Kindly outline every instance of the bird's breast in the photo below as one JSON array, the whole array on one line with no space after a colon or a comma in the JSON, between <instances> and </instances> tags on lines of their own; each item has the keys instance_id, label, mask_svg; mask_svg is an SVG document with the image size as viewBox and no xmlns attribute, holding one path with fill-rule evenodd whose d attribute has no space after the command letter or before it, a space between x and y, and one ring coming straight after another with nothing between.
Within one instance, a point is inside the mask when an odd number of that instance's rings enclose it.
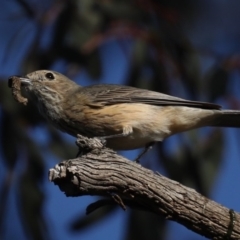
<instances>
[{"instance_id":1,"label":"bird's breast","mask_svg":"<svg viewBox=\"0 0 240 240\"><path fill-rule=\"evenodd\" d=\"M81 119L82 119L82 123L79 122L77 125L84 135L91 137L107 137L107 146L116 150L128 150L143 147L152 142L161 141L169 135L169 121L164 118L159 118L159 112L161 111L161 107L144 104L136 103L133 104L127 103L125 104L119 104L108 106L98 109L87 108L83 111ZM126 136L120 137L118 136L114 137L114 135L118 135L124 133L126 128L128 130Z\"/></svg>"}]
</instances>

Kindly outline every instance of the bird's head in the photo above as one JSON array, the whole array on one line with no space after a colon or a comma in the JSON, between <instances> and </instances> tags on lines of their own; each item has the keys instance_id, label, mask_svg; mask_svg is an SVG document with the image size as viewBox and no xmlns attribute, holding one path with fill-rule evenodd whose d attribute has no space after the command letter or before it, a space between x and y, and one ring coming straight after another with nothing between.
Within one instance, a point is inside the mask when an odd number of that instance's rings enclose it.
<instances>
[{"instance_id":1,"label":"bird's head","mask_svg":"<svg viewBox=\"0 0 240 240\"><path fill-rule=\"evenodd\" d=\"M37 70L39 71L35 71L28 74L24 77L19 77L20 81L21 81L21 85L25 90L27 92L27 96L35 100L40 101L43 99L48 100L52 100L56 101L61 98L64 98L67 93L68 95L71 91L73 89L80 86L65 76L57 72L48 70Z\"/></svg>"},{"instance_id":2,"label":"bird's head","mask_svg":"<svg viewBox=\"0 0 240 240\"><path fill-rule=\"evenodd\" d=\"M76 83L69 79L65 76L57 72L48 70L39 70L28 74L24 77L20 77L21 85L25 87L28 91L37 91L41 90L48 89L51 91L58 91L59 89L67 91L68 90L72 87L76 87Z\"/></svg>"}]
</instances>

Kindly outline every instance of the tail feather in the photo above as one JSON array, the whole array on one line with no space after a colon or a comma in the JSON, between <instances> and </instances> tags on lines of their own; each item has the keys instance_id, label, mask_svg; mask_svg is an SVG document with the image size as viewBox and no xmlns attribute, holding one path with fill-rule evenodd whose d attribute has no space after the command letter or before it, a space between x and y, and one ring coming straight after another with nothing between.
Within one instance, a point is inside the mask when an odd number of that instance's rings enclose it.
<instances>
[{"instance_id":1,"label":"tail feather","mask_svg":"<svg viewBox=\"0 0 240 240\"><path fill-rule=\"evenodd\" d=\"M240 128L240 110L220 110L218 115L216 115L216 118L215 118L213 123L212 126L225 127L231 127Z\"/></svg>"}]
</instances>

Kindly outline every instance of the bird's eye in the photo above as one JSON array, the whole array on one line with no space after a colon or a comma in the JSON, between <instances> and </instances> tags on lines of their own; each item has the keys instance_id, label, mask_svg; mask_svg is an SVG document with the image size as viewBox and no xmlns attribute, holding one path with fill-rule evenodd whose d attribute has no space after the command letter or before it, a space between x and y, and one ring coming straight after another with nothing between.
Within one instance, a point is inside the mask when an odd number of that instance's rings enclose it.
<instances>
[{"instance_id":1,"label":"bird's eye","mask_svg":"<svg viewBox=\"0 0 240 240\"><path fill-rule=\"evenodd\" d=\"M51 80L55 79L54 75L50 72L48 72L47 74L46 72L46 76L45 74L46 78L48 78L50 80Z\"/></svg>"}]
</instances>

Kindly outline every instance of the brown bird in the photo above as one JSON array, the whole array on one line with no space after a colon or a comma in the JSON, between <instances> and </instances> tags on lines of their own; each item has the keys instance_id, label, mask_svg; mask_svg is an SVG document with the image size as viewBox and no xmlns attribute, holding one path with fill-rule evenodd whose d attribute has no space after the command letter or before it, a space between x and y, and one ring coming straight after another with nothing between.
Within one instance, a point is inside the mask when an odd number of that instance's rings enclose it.
<instances>
[{"instance_id":1,"label":"brown bird","mask_svg":"<svg viewBox=\"0 0 240 240\"><path fill-rule=\"evenodd\" d=\"M63 75L57 72L46 70L41 70L27 74L25 77L21 78L21 82L29 94L30 99L34 102L43 116L56 127L62 131L76 137L78 133L88 137L102 137L106 139L107 146L116 150L129 150L149 146L155 142L161 141L174 134L186 131L192 129L207 126L232 127L240 127L240 111L234 110L221 110L221 106L210 103L185 100L180 98L171 96L157 92L126 86L107 84L102 84L83 87L80 86Z\"/></svg>"}]
</instances>

